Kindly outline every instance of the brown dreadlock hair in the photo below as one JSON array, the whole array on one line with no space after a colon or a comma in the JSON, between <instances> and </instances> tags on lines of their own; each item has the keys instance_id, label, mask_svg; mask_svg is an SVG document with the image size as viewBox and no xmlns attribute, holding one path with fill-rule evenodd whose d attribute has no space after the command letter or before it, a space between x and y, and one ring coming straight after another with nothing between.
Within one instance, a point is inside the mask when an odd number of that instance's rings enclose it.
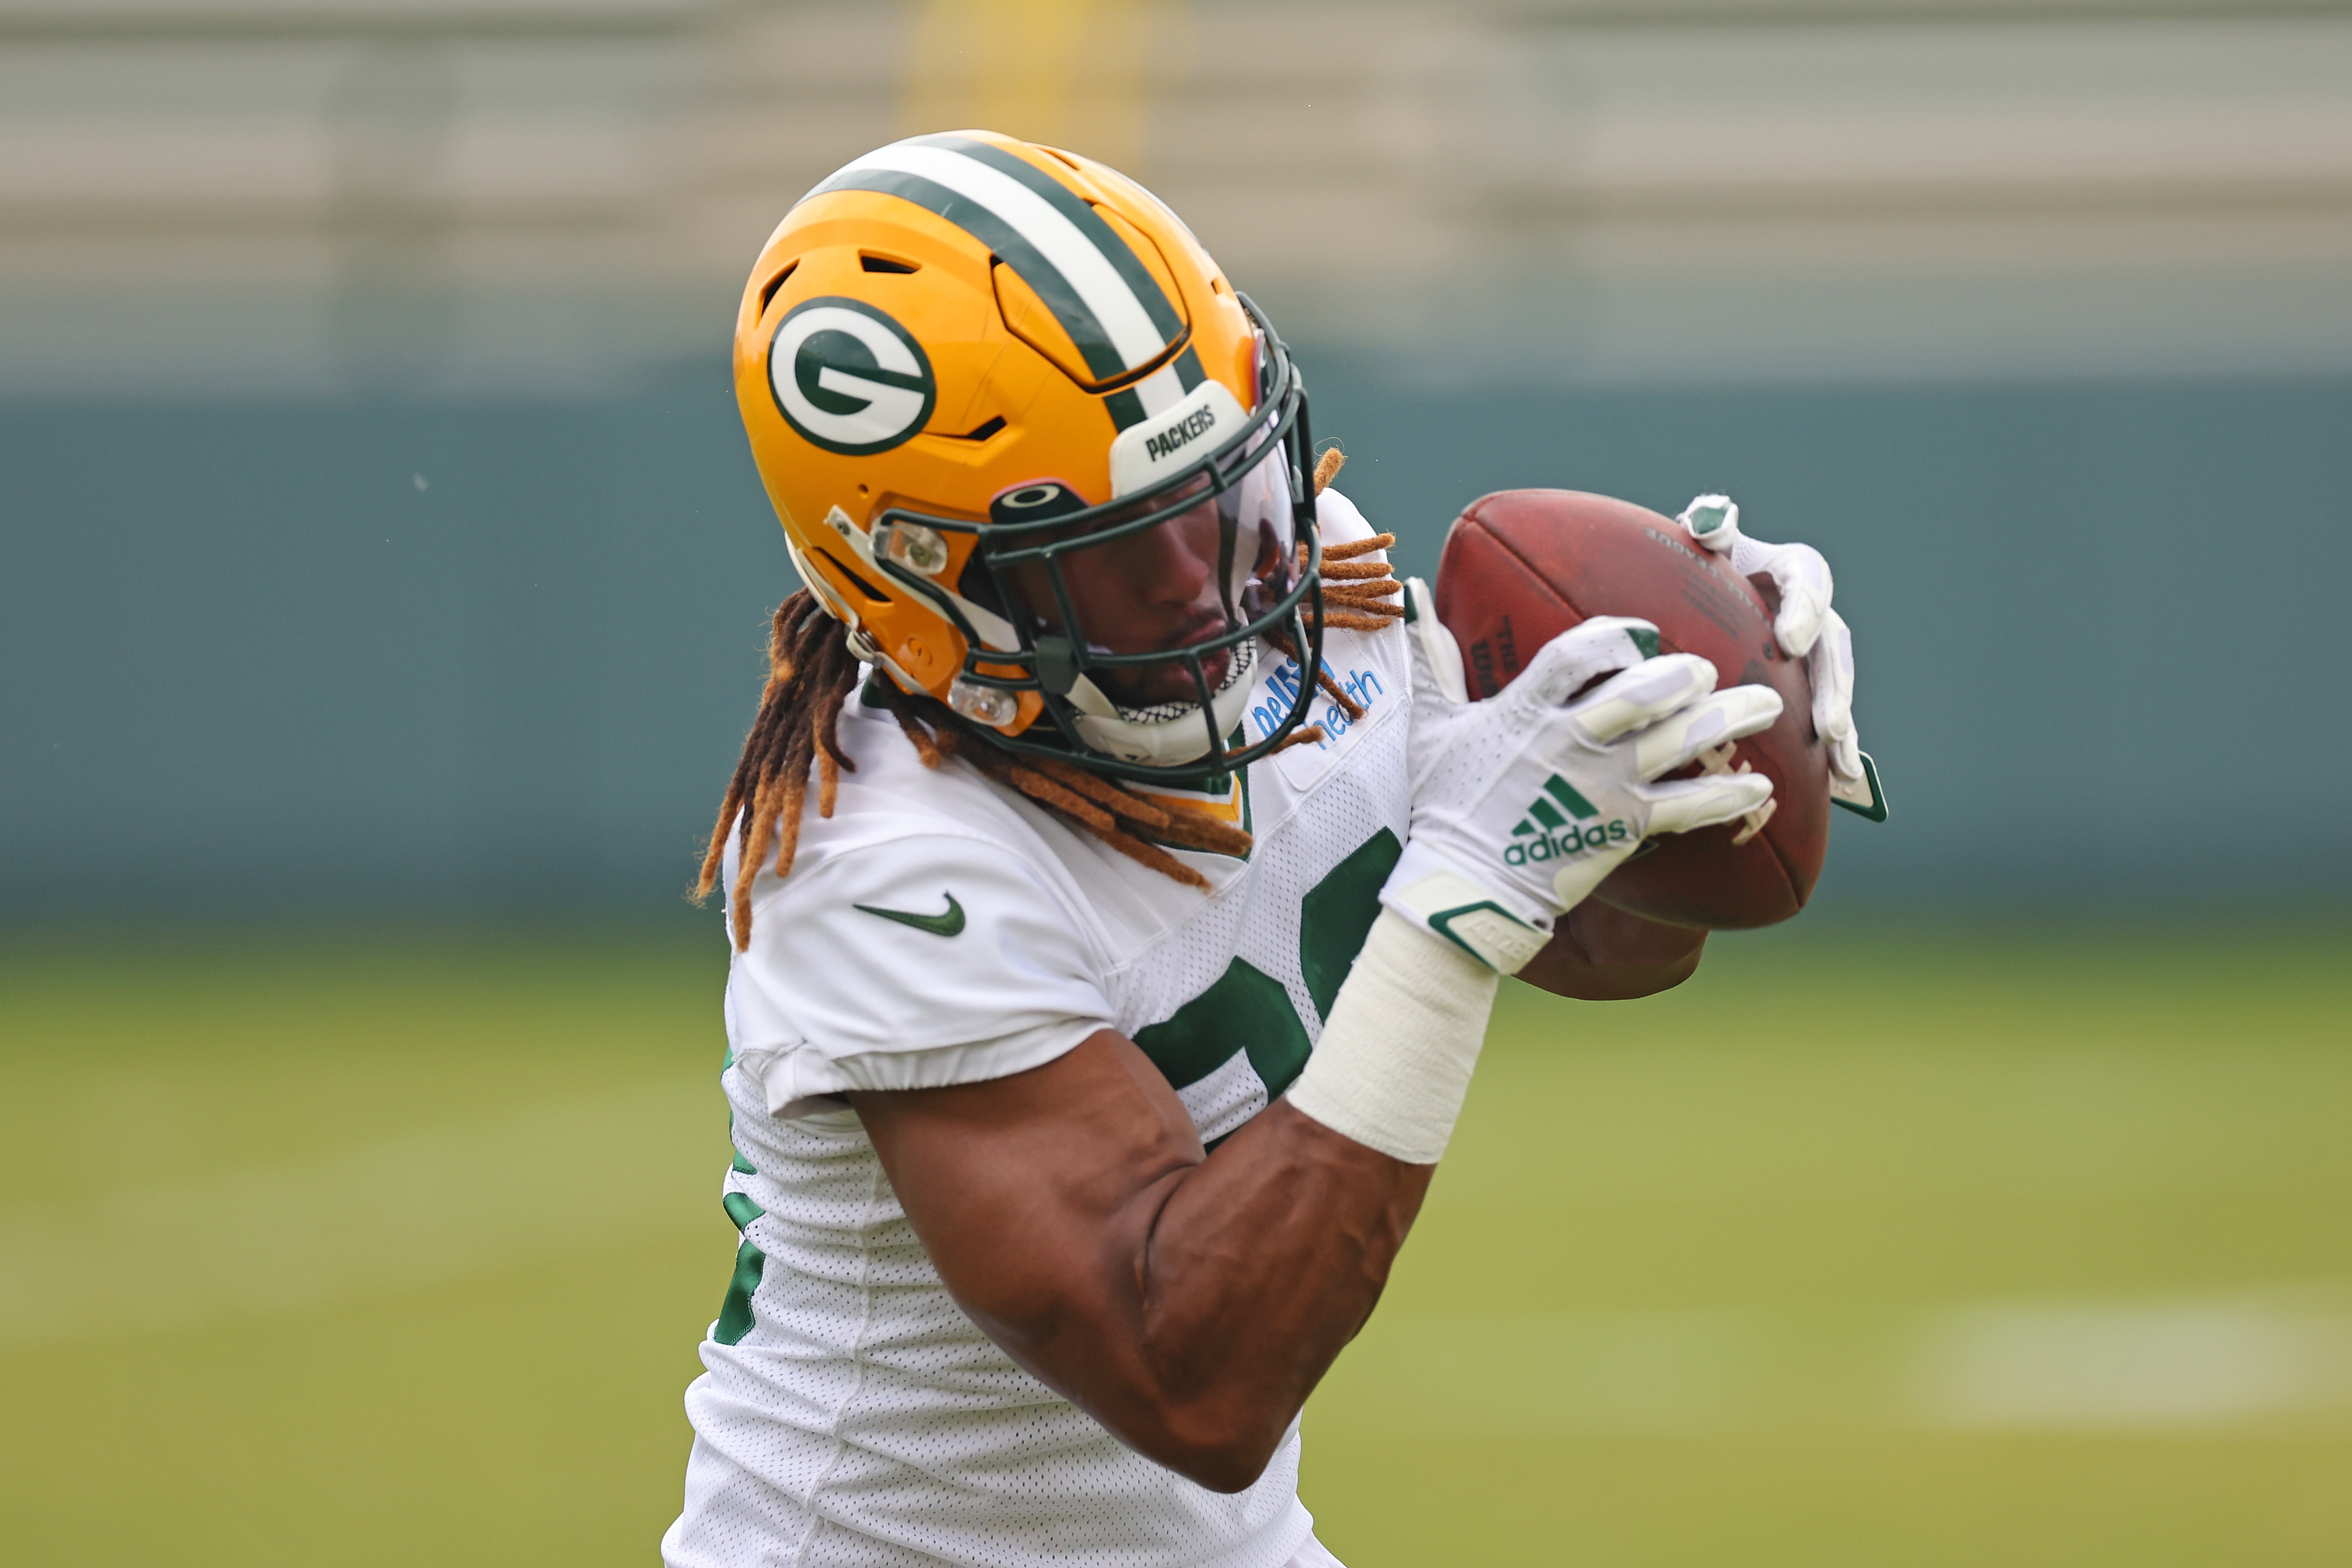
<instances>
[{"instance_id":1,"label":"brown dreadlock hair","mask_svg":"<svg viewBox=\"0 0 2352 1568\"><path fill-rule=\"evenodd\" d=\"M775 875L786 877L793 865L814 764L819 816L832 816L842 773L856 766L840 747L836 725L861 668L844 627L803 588L781 604L772 620L768 677L760 706L706 847L693 895L698 903L715 888L730 825L741 842L741 860L730 891L731 931L738 951L749 948L751 884L773 845ZM1163 845L1241 856L1251 848L1251 835L1055 757L1016 755L989 743L987 735L931 698L904 692L879 675L866 686L867 699L890 710L927 767L939 768L954 757L1024 795L1118 852L1181 883L1208 890L1207 879L1167 852ZM1328 629L1375 630L1402 616L1401 588L1386 563L1360 559L1394 544L1394 535L1385 533L1324 549L1322 625ZM1365 711L1323 670L1318 685L1353 721ZM1335 447L1319 457L1313 487L1318 495L1343 466L1345 456ZM1304 725L1285 740L1284 747L1322 739L1321 726ZM1299 656L1286 637L1266 639L1295 661Z\"/></svg>"}]
</instances>

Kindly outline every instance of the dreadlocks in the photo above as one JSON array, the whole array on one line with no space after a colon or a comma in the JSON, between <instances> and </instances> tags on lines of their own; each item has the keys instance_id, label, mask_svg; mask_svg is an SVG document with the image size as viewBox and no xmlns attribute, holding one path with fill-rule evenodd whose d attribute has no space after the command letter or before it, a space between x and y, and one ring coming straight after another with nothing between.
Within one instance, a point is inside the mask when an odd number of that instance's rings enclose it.
<instances>
[{"instance_id":1,"label":"dreadlocks","mask_svg":"<svg viewBox=\"0 0 2352 1568\"><path fill-rule=\"evenodd\" d=\"M774 611L768 649L769 673L759 711L720 806L693 892L698 902L714 890L730 826L736 828L742 857L730 891L730 928L737 950L748 949L751 921L751 889L772 846L776 876L788 876L794 861L814 764L820 817L832 816L842 773L856 768L837 741L838 718L860 675L860 660L849 649L846 631L803 587ZM1248 853L1251 835L1062 760L1008 752L934 699L906 693L879 675L866 684L866 700L891 712L928 768L960 759L1129 858L1177 881L1207 891L1207 879L1162 848L1162 845L1236 856ZM1375 630L1403 615L1400 605L1385 602L1402 592L1386 564L1359 559L1394 543L1386 533L1324 550L1323 626L1343 629ZM1354 721L1365 712L1326 672L1318 672L1319 687ZM1346 459L1336 448L1318 459L1313 479L1318 495ZM1285 740L1285 746L1320 740L1322 728L1307 724ZM1268 639L1296 661L1297 655L1286 639Z\"/></svg>"},{"instance_id":2,"label":"dreadlocks","mask_svg":"<svg viewBox=\"0 0 2352 1568\"><path fill-rule=\"evenodd\" d=\"M1321 570L1322 626L1327 629L1377 631L1405 614L1401 604L1386 602L1402 595L1402 588L1387 563L1360 561L1362 556L1388 549L1395 543L1394 534L1382 532L1364 540L1325 547ZM1339 685L1327 668L1316 671L1318 687L1354 723L1365 717L1365 710ZM1313 475L1314 491L1318 497L1345 465L1346 454L1335 447L1319 456ZM1286 634L1269 633L1265 639L1297 664L1305 662ZM1303 726L1285 744L1322 738L1321 726ZM1299 567L1303 571L1307 551L1303 542L1298 548Z\"/></svg>"}]
</instances>

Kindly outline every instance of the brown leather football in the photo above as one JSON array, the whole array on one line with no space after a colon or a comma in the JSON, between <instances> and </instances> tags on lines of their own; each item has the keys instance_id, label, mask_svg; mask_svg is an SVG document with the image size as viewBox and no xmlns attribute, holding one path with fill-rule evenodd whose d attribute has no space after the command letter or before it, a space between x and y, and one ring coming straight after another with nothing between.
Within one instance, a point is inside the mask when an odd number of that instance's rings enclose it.
<instances>
[{"instance_id":1,"label":"brown leather football","mask_svg":"<svg viewBox=\"0 0 2352 1568\"><path fill-rule=\"evenodd\" d=\"M1437 616L1459 641L1473 698L1491 697L1546 641L1596 614L1642 617L1659 626L1661 652L1696 652L1715 663L1719 685L1769 684L1785 703L1777 722L1673 776L1690 776L1706 768L1753 769L1773 779L1774 796L1761 814L1715 827L1654 837L1601 883L1595 896L1619 909L1672 924L1713 929L1754 928L1787 920L1801 909L1812 891L1825 856L1831 801L1827 754L1811 724L1810 682L1802 664L1782 656L1773 637L1771 584L1738 577L1723 559L1697 546L1674 521L1622 500L1567 490L1525 489L1489 494L1474 502L1453 525L1444 547L1435 590Z\"/></svg>"}]
</instances>

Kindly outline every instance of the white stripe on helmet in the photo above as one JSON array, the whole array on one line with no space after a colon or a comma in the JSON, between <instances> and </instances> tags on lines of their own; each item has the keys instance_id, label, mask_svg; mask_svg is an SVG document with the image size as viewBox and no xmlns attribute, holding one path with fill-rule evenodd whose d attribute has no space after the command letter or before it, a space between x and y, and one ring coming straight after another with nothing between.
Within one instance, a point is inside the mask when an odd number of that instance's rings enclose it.
<instances>
[{"instance_id":1,"label":"white stripe on helmet","mask_svg":"<svg viewBox=\"0 0 2352 1568\"><path fill-rule=\"evenodd\" d=\"M1144 365L1165 351L1167 343L1131 288L1091 240L1042 196L1002 172L952 149L898 143L877 150L845 165L833 178L862 168L888 171L926 178L989 210L1034 247L1065 278L1098 321L1129 370Z\"/></svg>"},{"instance_id":2,"label":"white stripe on helmet","mask_svg":"<svg viewBox=\"0 0 2352 1568\"><path fill-rule=\"evenodd\" d=\"M1175 407L1186 395L1175 365L1173 362L1135 383L1134 389L1148 418L1157 416Z\"/></svg>"}]
</instances>

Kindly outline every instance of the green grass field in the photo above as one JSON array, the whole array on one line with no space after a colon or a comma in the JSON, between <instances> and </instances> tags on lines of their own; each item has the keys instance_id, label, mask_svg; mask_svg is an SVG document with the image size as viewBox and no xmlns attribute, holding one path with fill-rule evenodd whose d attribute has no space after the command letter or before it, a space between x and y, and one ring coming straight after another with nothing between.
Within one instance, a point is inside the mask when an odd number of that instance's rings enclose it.
<instances>
[{"instance_id":1,"label":"green grass field","mask_svg":"<svg viewBox=\"0 0 2352 1568\"><path fill-rule=\"evenodd\" d=\"M1305 1498L1349 1568L1436 1565L2340 1564L2352 1560L2352 970L2346 933L1884 928L1727 938L1692 984L1648 1003L1578 1006L1509 986L1467 1114L1385 1304L1309 1408ZM0 957L0 1552L20 1563L646 1564L676 1505L688 1436L678 1405L736 1239L716 1200L725 1158L716 943L615 935L531 940L473 935L11 944Z\"/></svg>"}]
</instances>

